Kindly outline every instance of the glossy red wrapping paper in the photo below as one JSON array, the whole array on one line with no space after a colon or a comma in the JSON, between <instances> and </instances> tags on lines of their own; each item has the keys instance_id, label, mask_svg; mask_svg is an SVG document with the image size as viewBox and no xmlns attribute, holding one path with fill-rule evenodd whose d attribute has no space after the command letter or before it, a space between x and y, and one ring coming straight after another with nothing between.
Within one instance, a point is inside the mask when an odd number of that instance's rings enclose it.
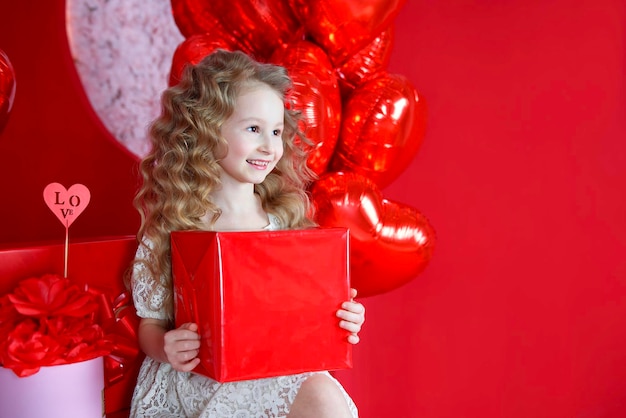
<instances>
[{"instance_id":1,"label":"glossy red wrapping paper","mask_svg":"<svg viewBox=\"0 0 626 418\"><path fill-rule=\"evenodd\" d=\"M346 228L322 228L296 231L220 232L197 231L175 232L171 235L173 276L175 291L176 325L194 321L198 324L201 337L200 357L201 362L193 371L223 382L286 375L309 371L346 369L352 367L352 347L347 341L347 332L339 327L336 312L350 296L349 271L349 234Z\"/></svg>"}]
</instances>

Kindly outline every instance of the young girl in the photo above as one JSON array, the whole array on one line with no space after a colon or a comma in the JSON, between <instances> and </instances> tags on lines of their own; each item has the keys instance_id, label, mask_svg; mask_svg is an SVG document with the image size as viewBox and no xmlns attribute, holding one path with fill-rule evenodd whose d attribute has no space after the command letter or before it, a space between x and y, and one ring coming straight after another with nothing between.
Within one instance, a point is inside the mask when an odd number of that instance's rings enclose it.
<instances>
[{"instance_id":1,"label":"young girl","mask_svg":"<svg viewBox=\"0 0 626 418\"><path fill-rule=\"evenodd\" d=\"M138 333L140 345L147 356L141 368L132 401L131 417L356 417L357 409L340 384L325 371L262 379L224 383L191 372L198 363L199 334L197 324L189 323L173 329L173 303L170 255L170 232L177 230L237 230L294 229L312 227L310 204L305 189L312 176L306 165L305 146L312 146L298 129L298 113L284 103L292 83L283 67L256 62L243 53L218 50L196 65L186 68L180 83L164 92L162 99L163 113L151 126L152 150L141 163L143 183L135 202L142 219L138 237L140 243L133 268L132 289L135 306L141 319ZM352 300L343 303L337 314L338 326L346 330L349 343L358 344L358 334L364 321L364 306Z\"/></svg>"}]
</instances>

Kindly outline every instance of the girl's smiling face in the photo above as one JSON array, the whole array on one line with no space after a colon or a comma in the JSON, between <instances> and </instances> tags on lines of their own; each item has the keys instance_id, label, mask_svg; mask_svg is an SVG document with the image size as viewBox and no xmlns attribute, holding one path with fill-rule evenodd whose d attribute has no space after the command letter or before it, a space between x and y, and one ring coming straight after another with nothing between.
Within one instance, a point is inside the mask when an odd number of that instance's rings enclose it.
<instances>
[{"instance_id":1,"label":"girl's smiling face","mask_svg":"<svg viewBox=\"0 0 626 418\"><path fill-rule=\"evenodd\" d=\"M221 128L222 136L226 139L228 146L225 157L219 163L222 168L221 180L224 187L229 184L244 183L257 184L262 182L265 178L274 168L283 154L284 104L282 99L277 92L265 84L261 83L255 83L243 88L237 98L234 112L224 123Z\"/></svg>"}]
</instances>

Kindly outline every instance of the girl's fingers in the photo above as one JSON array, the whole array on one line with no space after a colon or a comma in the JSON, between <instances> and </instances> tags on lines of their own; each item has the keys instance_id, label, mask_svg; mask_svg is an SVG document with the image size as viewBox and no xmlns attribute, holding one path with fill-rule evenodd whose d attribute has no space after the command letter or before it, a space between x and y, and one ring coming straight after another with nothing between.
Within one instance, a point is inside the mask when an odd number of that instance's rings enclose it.
<instances>
[{"instance_id":1,"label":"girl's fingers","mask_svg":"<svg viewBox=\"0 0 626 418\"><path fill-rule=\"evenodd\" d=\"M194 368L201 360L197 357L200 351L197 349L192 349L194 350L178 351L172 355L172 358L170 362L173 368L179 371L188 371Z\"/></svg>"},{"instance_id":2,"label":"girl's fingers","mask_svg":"<svg viewBox=\"0 0 626 418\"><path fill-rule=\"evenodd\" d=\"M348 342L352 344L356 344L359 343L360 339L360 337L356 334L350 334L348 337Z\"/></svg>"},{"instance_id":3,"label":"girl's fingers","mask_svg":"<svg viewBox=\"0 0 626 418\"><path fill-rule=\"evenodd\" d=\"M196 349L200 346L200 340L195 338L181 338L178 336L171 336L166 334L164 338L164 348L165 350L173 353L186 351Z\"/></svg>"},{"instance_id":4,"label":"girl's fingers","mask_svg":"<svg viewBox=\"0 0 626 418\"><path fill-rule=\"evenodd\" d=\"M181 330L187 330L195 332L199 331L198 330L198 325L194 323L188 322L190 323L185 323L181 325L178 329Z\"/></svg>"},{"instance_id":5,"label":"girl's fingers","mask_svg":"<svg viewBox=\"0 0 626 418\"><path fill-rule=\"evenodd\" d=\"M339 310L337 313L337 317L346 321L347 322L355 323L360 325L364 322L364 318L362 314L359 314L344 310Z\"/></svg>"},{"instance_id":6,"label":"girl's fingers","mask_svg":"<svg viewBox=\"0 0 626 418\"><path fill-rule=\"evenodd\" d=\"M341 320L339 323L340 328L344 329L350 333L347 338L348 342L352 344L357 344L361 340L357 333L361 331L361 327L365 320L365 307L361 304L353 300L342 303L342 309L337 310L337 315ZM357 293L355 289L351 289L352 298L356 297Z\"/></svg>"},{"instance_id":7,"label":"girl's fingers","mask_svg":"<svg viewBox=\"0 0 626 418\"><path fill-rule=\"evenodd\" d=\"M356 313L357 314L363 314L365 311L365 307L361 304L357 302L348 301L344 302L343 302L341 306L344 310Z\"/></svg>"},{"instance_id":8,"label":"girl's fingers","mask_svg":"<svg viewBox=\"0 0 626 418\"><path fill-rule=\"evenodd\" d=\"M164 339L166 344L174 344L179 341L199 341L200 336L197 332L197 325L193 324L189 324L192 325L190 328L185 327L185 325L181 326L180 328L169 331L165 334Z\"/></svg>"},{"instance_id":9,"label":"girl's fingers","mask_svg":"<svg viewBox=\"0 0 626 418\"><path fill-rule=\"evenodd\" d=\"M340 328L344 329L352 333L358 333L361 329L361 325L357 323L356 323L343 320L339 322L339 324Z\"/></svg>"},{"instance_id":10,"label":"girl's fingers","mask_svg":"<svg viewBox=\"0 0 626 418\"><path fill-rule=\"evenodd\" d=\"M183 362L187 363L196 359L199 353L199 350L195 349L197 350L193 350L182 353L184 354L183 358Z\"/></svg>"},{"instance_id":11,"label":"girl's fingers","mask_svg":"<svg viewBox=\"0 0 626 418\"><path fill-rule=\"evenodd\" d=\"M363 305L359 303L353 302L344 302L341 309L337 311L337 316L342 319L346 321L355 323L361 325L365 322L365 309Z\"/></svg>"},{"instance_id":12,"label":"girl's fingers","mask_svg":"<svg viewBox=\"0 0 626 418\"><path fill-rule=\"evenodd\" d=\"M181 371L187 371L192 369L198 364L195 360L198 354L200 346L200 341L199 336L196 332L180 328L166 333L164 337L164 349L168 361L174 369Z\"/></svg>"},{"instance_id":13,"label":"girl's fingers","mask_svg":"<svg viewBox=\"0 0 626 418\"><path fill-rule=\"evenodd\" d=\"M185 362L180 362L176 364L172 364L172 366L175 370L183 372L188 372L192 370L200 363L200 359L196 357L189 361Z\"/></svg>"}]
</instances>

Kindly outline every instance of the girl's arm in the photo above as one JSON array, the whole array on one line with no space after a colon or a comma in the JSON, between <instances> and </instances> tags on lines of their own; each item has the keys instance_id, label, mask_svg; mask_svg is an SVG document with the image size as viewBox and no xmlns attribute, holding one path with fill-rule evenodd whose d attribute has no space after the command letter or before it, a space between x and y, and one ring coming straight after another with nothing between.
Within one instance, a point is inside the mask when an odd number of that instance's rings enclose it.
<instances>
[{"instance_id":1,"label":"girl's arm","mask_svg":"<svg viewBox=\"0 0 626 418\"><path fill-rule=\"evenodd\" d=\"M178 329L168 330L168 321L146 318L142 318L139 325L138 336L140 348L148 356L160 362L170 363L175 370L187 372L196 367L201 360L197 357L200 344L200 338L197 332L198 328L196 324L192 323L188 323L181 325Z\"/></svg>"},{"instance_id":2,"label":"girl's arm","mask_svg":"<svg viewBox=\"0 0 626 418\"><path fill-rule=\"evenodd\" d=\"M357 344L360 340L358 334L365 320L365 307L361 304L353 300L357 294L356 289L351 289L351 300L342 303L341 308L337 311L337 315L340 319L339 326L351 333L348 337L348 341L352 344Z\"/></svg>"}]
</instances>

